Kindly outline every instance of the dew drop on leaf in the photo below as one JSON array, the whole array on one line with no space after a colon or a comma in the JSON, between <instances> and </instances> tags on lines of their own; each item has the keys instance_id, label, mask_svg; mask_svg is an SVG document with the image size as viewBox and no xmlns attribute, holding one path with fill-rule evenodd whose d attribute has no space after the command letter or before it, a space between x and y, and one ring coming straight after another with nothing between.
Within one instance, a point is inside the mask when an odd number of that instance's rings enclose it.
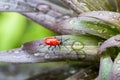
<instances>
[{"instance_id":1,"label":"dew drop on leaf","mask_svg":"<svg viewBox=\"0 0 120 80\"><path fill-rule=\"evenodd\" d=\"M48 55L47 53L44 57L45 59L49 59L50 57L49 53Z\"/></svg>"},{"instance_id":2,"label":"dew drop on leaf","mask_svg":"<svg viewBox=\"0 0 120 80\"><path fill-rule=\"evenodd\" d=\"M84 48L84 44L80 42L73 42L72 47L72 49L76 50L80 50Z\"/></svg>"},{"instance_id":3,"label":"dew drop on leaf","mask_svg":"<svg viewBox=\"0 0 120 80\"><path fill-rule=\"evenodd\" d=\"M112 15L112 12L109 12L109 15Z\"/></svg>"},{"instance_id":4,"label":"dew drop on leaf","mask_svg":"<svg viewBox=\"0 0 120 80\"><path fill-rule=\"evenodd\" d=\"M104 14L103 13L99 13L99 16L103 16Z\"/></svg>"},{"instance_id":5,"label":"dew drop on leaf","mask_svg":"<svg viewBox=\"0 0 120 80\"><path fill-rule=\"evenodd\" d=\"M15 53L19 53L21 52L17 50L15 51L13 52Z\"/></svg>"},{"instance_id":6,"label":"dew drop on leaf","mask_svg":"<svg viewBox=\"0 0 120 80\"><path fill-rule=\"evenodd\" d=\"M34 56L40 56L40 53L34 53Z\"/></svg>"},{"instance_id":7,"label":"dew drop on leaf","mask_svg":"<svg viewBox=\"0 0 120 80\"><path fill-rule=\"evenodd\" d=\"M119 67L118 65L117 70L120 70L120 66Z\"/></svg>"},{"instance_id":8,"label":"dew drop on leaf","mask_svg":"<svg viewBox=\"0 0 120 80\"><path fill-rule=\"evenodd\" d=\"M76 70L70 70L69 72L72 74L76 73Z\"/></svg>"},{"instance_id":9,"label":"dew drop on leaf","mask_svg":"<svg viewBox=\"0 0 120 80\"><path fill-rule=\"evenodd\" d=\"M120 60L117 60L116 63L119 64L120 64Z\"/></svg>"}]
</instances>

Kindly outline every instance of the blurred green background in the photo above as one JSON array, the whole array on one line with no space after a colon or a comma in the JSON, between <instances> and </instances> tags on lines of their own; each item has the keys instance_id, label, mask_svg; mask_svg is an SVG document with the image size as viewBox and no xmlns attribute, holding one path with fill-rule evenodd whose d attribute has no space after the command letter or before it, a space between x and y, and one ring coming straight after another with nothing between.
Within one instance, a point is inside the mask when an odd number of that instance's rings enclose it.
<instances>
[{"instance_id":1,"label":"blurred green background","mask_svg":"<svg viewBox=\"0 0 120 80\"><path fill-rule=\"evenodd\" d=\"M3 13L0 13L0 51L3 50L7 50L15 48L22 46L20 45L26 42L33 41L31 40L36 40L41 38L49 36L53 36L57 34L53 32L34 22L21 15L17 13L9 12L10 13L5 12L1 12Z\"/></svg>"}]
</instances>

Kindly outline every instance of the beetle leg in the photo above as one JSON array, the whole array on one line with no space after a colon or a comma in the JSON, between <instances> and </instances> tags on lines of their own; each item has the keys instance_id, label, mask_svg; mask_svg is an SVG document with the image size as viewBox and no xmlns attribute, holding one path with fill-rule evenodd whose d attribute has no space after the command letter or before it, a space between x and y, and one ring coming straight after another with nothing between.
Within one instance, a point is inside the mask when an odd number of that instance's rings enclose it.
<instances>
[{"instance_id":1,"label":"beetle leg","mask_svg":"<svg viewBox=\"0 0 120 80\"><path fill-rule=\"evenodd\" d=\"M51 46L50 47L49 45L48 50L50 50Z\"/></svg>"}]
</instances>

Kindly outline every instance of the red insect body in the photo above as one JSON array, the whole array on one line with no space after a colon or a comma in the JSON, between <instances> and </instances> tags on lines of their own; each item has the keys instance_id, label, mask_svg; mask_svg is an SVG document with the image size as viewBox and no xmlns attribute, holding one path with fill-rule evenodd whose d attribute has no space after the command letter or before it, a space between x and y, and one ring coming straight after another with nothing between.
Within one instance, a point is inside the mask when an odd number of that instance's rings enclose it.
<instances>
[{"instance_id":1,"label":"red insect body","mask_svg":"<svg viewBox=\"0 0 120 80\"><path fill-rule=\"evenodd\" d=\"M53 37L49 38L46 38L45 40L45 44L51 46L55 46L60 45L61 41L56 38L51 38Z\"/></svg>"}]
</instances>

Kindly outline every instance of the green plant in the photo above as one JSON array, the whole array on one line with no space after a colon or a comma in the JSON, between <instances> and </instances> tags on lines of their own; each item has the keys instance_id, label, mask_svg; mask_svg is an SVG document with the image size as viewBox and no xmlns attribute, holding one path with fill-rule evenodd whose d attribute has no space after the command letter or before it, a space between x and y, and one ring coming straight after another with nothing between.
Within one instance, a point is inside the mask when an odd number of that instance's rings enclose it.
<instances>
[{"instance_id":1,"label":"green plant","mask_svg":"<svg viewBox=\"0 0 120 80\"><path fill-rule=\"evenodd\" d=\"M56 32L58 36L53 36L60 40L62 39L64 44L59 47L54 47L54 49L52 50L48 49L49 45L48 47L44 42L45 39L43 38L34 41L28 42L26 42L30 40L25 39L29 34L24 35L25 43L20 48L14 49L7 51L1 51L0 54L0 61L4 62L21 63L28 63L32 62L33 63L38 62L63 61L67 61L65 60L74 61L84 61L82 62L88 61L92 62L93 60L96 64L100 59L100 68L98 78L98 80L119 80L120 71L119 70L119 55L117 56L119 52L119 48L113 47L115 48L110 48L108 47L115 46L119 46L119 44L120 38L118 34L120 33L120 15L119 13L120 9L119 0L58 0L58 2L54 0L48 1L50 0L44 1L45 0L37 1L38 0L19 1L19 0L15 2L16 7L13 6L13 2L10 0L6 1L1 1L1 6L5 9L0 9L0 11L11 11L18 12L23 15L51 30L55 33L52 33L43 34L44 36L42 37L54 35ZM82 74L78 72L78 73L67 79L67 80L80 79ZM93 79L93 77L87 78L83 77L83 79ZM112 59L116 59L113 63ZM67 5L66 6L62 5L63 3ZM91 73L86 74L90 76ZM58 5L55 5L59 3L62 3ZM19 58L23 58L20 61ZM74 12L70 11L72 10L76 12ZM101 46L99 44L103 43ZM88 72L82 71L86 73ZM106 41L104 40L109 39ZM20 5L17 4L19 3ZM105 49L108 48L110 49ZM20 54L15 54L18 53ZM26 57L29 56L31 57Z\"/></svg>"}]
</instances>

